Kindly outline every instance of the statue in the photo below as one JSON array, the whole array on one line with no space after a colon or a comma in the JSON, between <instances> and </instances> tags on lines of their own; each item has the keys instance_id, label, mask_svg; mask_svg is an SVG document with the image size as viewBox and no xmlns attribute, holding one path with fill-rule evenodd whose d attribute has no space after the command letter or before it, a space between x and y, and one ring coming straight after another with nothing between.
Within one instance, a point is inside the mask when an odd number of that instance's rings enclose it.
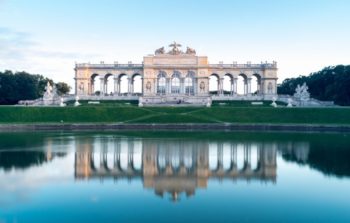
<instances>
[{"instance_id":1,"label":"statue","mask_svg":"<svg viewBox=\"0 0 350 223\"><path fill-rule=\"evenodd\" d=\"M287 107L293 107L293 103L292 105L293 102L293 99L292 98L288 98L288 102Z\"/></svg>"},{"instance_id":2,"label":"statue","mask_svg":"<svg viewBox=\"0 0 350 223\"><path fill-rule=\"evenodd\" d=\"M60 103L60 98L58 97L57 90L55 85L51 86L50 82L47 82L47 86L45 88L46 91L45 92L42 99L43 105L59 105Z\"/></svg>"},{"instance_id":3,"label":"statue","mask_svg":"<svg viewBox=\"0 0 350 223\"><path fill-rule=\"evenodd\" d=\"M141 97L139 97L139 102L138 106L141 107L143 107L143 98Z\"/></svg>"},{"instance_id":4,"label":"statue","mask_svg":"<svg viewBox=\"0 0 350 223\"><path fill-rule=\"evenodd\" d=\"M299 100L301 106L302 103L310 100L310 93L308 91L308 87L305 82L304 82L302 86L298 85L297 86L297 87L295 91L294 97Z\"/></svg>"},{"instance_id":5,"label":"statue","mask_svg":"<svg viewBox=\"0 0 350 223\"><path fill-rule=\"evenodd\" d=\"M186 54L195 55L196 55L196 51L193 49L189 47L187 47Z\"/></svg>"},{"instance_id":6,"label":"statue","mask_svg":"<svg viewBox=\"0 0 350 223\"><path fill-rule=\"evenodd\" d=\"M205 84L202 80L200 83L200 88L201 92L204 92L205 90Z\"/></svg>"},{"instance_id":7,"label":"statue","mask_svg":"<svg viewBox=\"0 0 350 223\"><path fill-rule=\"evenodd\" d=\"M168 46L173 48L170 52L169 50L169 54L174 55L178 55L182 53L184 53L177 47L181 47L182 45L177 43L174 41L173 43Z\"/></svg>"},{"instance_id":8,"label":"statue","mask_svg":"<svg viewBox=\"0 0 350 223\"><path fill-rule=\"evenodd\" d=\"M43 98L46 99L50 99L52 96L52 89L53 91L51 84L50 86L50 82L48 81L46 86L45 88L45 92Z\"/></svg>"},{"instance_id":9,"label":"statue","mask_svg":"<svg viewBox=\"0 0 350 223\"><path fill-rule=\"evenodd\" d=\"M272 100L273 101L271 105L271 106L276 107L277 107L277 103L276 102L277 98L275 97L273 97Z\"/></svg>"},{"instance_id":10,"label":"statue","mask_svg":"<svg viewBox=\"0 0 350 223\"><path fill-rule=\"evenodd\" d=\"M208 97L207 100L206 107L211 107L212 103L212 101L210 97Z\"/></svg>"},{"instance_id":11,"label":"statue","mask_svg":"<svg viewBox=\"0 0 350 223\"><path fill-rule=\"evenodd\" d=\"M146 84L146 89L149 93L151 90L151 83L149 80Z\"/></svg>"},{"instance_id":12,"label":"statue","mask_svg":"<svg viewBox=\"0 0 350 223\"><path fill-rule=\"evenodd\" d=\"M74 106L79 106L80 105L79 100L79 96L77 95L76 94Z\"/></svg>"},{"instance_id":13,"label":"statue","mask_svg":"<svg viewBox=\"0 0 350 223\"><path fill-rule=\"evenodd\" d=\"M162 47L160 48L155 51L155 55L164 54L165 52L165 51L164 47Z\"/></svg>"},{"instance_id":14,"label":"statue","mask_svg":"<svg viewBox=\"0 0 350 223\"><path fill-rule=\"evenodd\" d=\"M60 107L62 107L66 106L66 103L65 105L64 100L61 96L60 98Z\"/></svg>"}]
</instances>

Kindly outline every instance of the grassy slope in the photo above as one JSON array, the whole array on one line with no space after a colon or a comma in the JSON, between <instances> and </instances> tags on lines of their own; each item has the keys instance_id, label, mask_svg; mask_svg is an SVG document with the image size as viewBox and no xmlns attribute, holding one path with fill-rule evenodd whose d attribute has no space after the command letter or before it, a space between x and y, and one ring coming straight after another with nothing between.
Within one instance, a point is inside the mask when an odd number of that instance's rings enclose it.
<instances>
[{"instance_id":1,"label":"grassy slope","mask_svg":"<svg viewBox=\"0 0 350 223\"><path fill-rule=\"evenodd\" d=\"M61 119L65 123L90 123L94 122L107 123L115 122L130 123L277 123L295 123L299 124L303 123L318 124L350 124L350 109L346 108L288 108L284 107L274 108L267 105L259 107L249 106L240 102L223 105L214 105L210 108L180 107L163 107L139 108L133 103L129 104L108 102L100 105L89 105L85 104L79 107L22 107L0 106L0 123L60 123Z\"/></svg>"}]
</instances>

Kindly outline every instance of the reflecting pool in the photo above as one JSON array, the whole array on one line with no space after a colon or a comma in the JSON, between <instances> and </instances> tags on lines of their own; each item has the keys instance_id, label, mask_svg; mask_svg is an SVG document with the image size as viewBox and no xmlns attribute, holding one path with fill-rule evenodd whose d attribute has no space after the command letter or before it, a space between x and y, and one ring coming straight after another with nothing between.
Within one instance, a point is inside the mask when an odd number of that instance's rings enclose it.
<instances>
[{"instance_id":1,"label":"reflecting pool","mask_svg":"<svg viewBox=\"0 0 350 223\"><path fill-rule=\"evenodd\" d=\"M338 133L281 133L247 132L110 132L22 132L0 133L0 222L204 222L350 222L350 135Z\"/></svg>"}]
</instances>

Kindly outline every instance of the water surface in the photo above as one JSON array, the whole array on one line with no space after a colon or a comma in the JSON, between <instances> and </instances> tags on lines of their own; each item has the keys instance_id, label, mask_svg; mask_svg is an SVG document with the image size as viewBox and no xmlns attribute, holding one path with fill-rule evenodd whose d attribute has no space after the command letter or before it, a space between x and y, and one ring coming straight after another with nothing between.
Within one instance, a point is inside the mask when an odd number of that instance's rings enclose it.
<instances>
[{"instance_id":1,"label":"water surface","mask_svg":"<svg viewBox=\"0 0 350 223\"><path fill-rule=\"evenodd\" d=\"M350 222L350 134L307 133L211 132L54 132L25 133L0 133L0 222L191 222Z\"/></svg>"}]
</instances>

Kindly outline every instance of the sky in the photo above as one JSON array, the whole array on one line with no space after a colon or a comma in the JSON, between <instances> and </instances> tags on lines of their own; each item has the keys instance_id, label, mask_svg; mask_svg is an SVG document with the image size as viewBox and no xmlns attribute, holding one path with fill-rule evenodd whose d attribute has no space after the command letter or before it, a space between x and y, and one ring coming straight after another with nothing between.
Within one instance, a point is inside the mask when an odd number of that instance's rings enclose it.
<instances>
[{"instance_id":1,"label":"sky","mask_svg":"<svg viewBox=\"0 0 350 223\"><path fill-rule=\"evenodd\" d=\"M286 78L295 77L317 71L325 67L340 64L349 64L350 58L350 1L346 0L244 0L86 0L0 0L0 70L26 71L46 76L56 81L64 81L74 87L74 62L109 63L117 62L122 63L132 62L141 64L143 56L154 53L154 50L163 46L167 47L171 42L176 41L186 46L196 49L198 55L207 56L210 63L231 63L235 61L242 63L249 61L256 63L278 61L279 84Z\"/></svg>"}]
</instances>

